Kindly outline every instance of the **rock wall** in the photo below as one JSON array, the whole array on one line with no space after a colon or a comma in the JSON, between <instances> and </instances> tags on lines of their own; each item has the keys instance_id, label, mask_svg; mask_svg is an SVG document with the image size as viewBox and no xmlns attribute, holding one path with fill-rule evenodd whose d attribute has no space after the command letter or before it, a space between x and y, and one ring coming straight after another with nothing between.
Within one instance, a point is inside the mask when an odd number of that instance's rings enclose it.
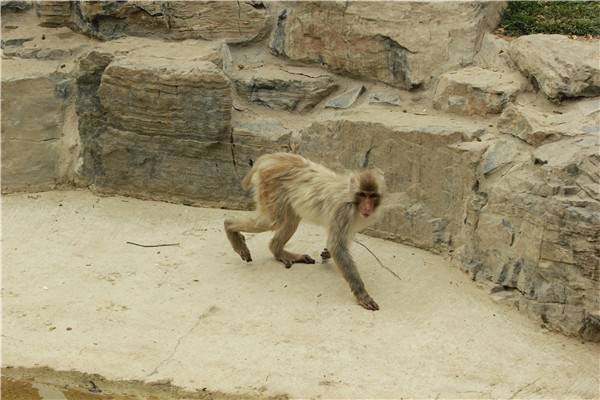
<instances>
[{"instance_id":1,"label":"rock wall","mask_svg":"<svg viewBox=\"0 0 600 400\"><path fill-rule=\"evenodd\" d=\"M600 122L598 41L581 42L560 36L534 35L508 41L488 33L498 21L502 2L387 2L378 4L357 2L48 2L6 2L2 6L2 192L46 190L69 183L98 191L191 204L238 208L251 207L249 195L241 190L240 181L260 154L277 151L294 151L339 170L377 166L385 172L388 191L383 220L368 233L446 254L475 280L489 285L492 297L519 307L548 328L589 340L600 340L600 247L599 128Z\"/></svg>"}]
</instances>

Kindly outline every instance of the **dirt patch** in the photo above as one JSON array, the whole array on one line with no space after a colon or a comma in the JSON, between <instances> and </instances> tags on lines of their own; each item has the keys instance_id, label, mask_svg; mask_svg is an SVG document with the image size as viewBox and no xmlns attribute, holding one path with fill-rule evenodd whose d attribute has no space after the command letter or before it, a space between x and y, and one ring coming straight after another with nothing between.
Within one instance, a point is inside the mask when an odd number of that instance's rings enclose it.
<instances>
[{"instance_id":1,"label":"dirt patch","mask_svg":"<svg viewBox=\"0 0 600 400\"><path fill-rule=\"evenodd\" d=\"M111 381L97 374L90 374L72 371L56 371L46 367L32 368L20 368L6 367L2 369L1 386L2 400L58 400L62 399L71 400L88 400L92 399L105 400L128 400L132 399L163 400L194 400L199 399L203 400L220 399L228 400L247 399L258 399L259 397L248 395L233 395L210 391L207 387L194 392L184 390L166 381L161 381L154 383L148 383L132 380ZM284 395L268 398L275 400L284 400L288 397Z\"/></svg>"}]
</instances>

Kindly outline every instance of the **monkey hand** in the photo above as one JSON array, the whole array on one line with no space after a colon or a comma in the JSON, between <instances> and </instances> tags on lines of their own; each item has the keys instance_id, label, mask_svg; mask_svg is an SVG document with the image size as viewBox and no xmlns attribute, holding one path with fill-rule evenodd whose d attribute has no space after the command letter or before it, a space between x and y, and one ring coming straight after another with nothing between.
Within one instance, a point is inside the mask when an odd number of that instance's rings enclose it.
<instances>
[{"instance_id":1,"label":"monkey hand","mask_svg":"<svg viewBox=\"0 0 600 400\"><path fill-rule=\"evenodd\" d=\"M374 311L379 310L379 307L377 303L366 293L362 294L364 295L357 296L357 300L359 304L360 305L364 308L368 310Z\"/></svg>"}]
</instances>

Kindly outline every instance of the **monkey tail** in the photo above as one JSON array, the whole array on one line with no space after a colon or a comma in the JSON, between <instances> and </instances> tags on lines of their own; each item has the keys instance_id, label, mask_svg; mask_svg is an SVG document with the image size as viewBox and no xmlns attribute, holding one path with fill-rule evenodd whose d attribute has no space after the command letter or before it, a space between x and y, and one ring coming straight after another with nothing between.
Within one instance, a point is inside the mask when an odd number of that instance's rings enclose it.
<instances>
[{"instance_id":1,"label":"monkey tail","mask_svg":"<svg viewBox=\"0 0 600 400\"><path fill-rule=\"evenodd\" d=\"M252 177L256 171L257 169L257 163L254 163L253 167L251 169L243 179L241 183L242 188L244 191L248 191L251 188L252 184Z\"/></svg>"}]
</instances>

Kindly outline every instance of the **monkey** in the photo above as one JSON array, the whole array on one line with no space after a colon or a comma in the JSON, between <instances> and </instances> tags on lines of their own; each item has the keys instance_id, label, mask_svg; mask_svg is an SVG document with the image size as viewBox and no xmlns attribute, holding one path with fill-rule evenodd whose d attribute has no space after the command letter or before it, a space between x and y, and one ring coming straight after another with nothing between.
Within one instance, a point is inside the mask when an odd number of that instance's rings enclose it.
<instances>
[{"instance_id":1,"label":"monkey","mask_svg":"<svg viewBox=\"0 0 600 400\"><path fill-rule=\"evenodd\" d=\"M368 169L340 174L296 154L288 153L265 154L258 158L242 181L243 190L254 189L254 198L256 205L256 213L249 217L225 220L224 225L226 234L235 252L248 262L252 261L251 254L245 242L245 236L239 232L258 233L271 230L276 231L269 247L275 258L289 268L295 263L314 264L315 260L306 254L296 254L287 251L283 248L293 235L302 219L314 224L324 226L328 233L326 255L331 257L350 287L359 305L374 312L380 308L367 292L349 250L349 244L356 233L375 222L383 198L384 184L383 171L376 169Z\"/></svg>"}]
</instances>

